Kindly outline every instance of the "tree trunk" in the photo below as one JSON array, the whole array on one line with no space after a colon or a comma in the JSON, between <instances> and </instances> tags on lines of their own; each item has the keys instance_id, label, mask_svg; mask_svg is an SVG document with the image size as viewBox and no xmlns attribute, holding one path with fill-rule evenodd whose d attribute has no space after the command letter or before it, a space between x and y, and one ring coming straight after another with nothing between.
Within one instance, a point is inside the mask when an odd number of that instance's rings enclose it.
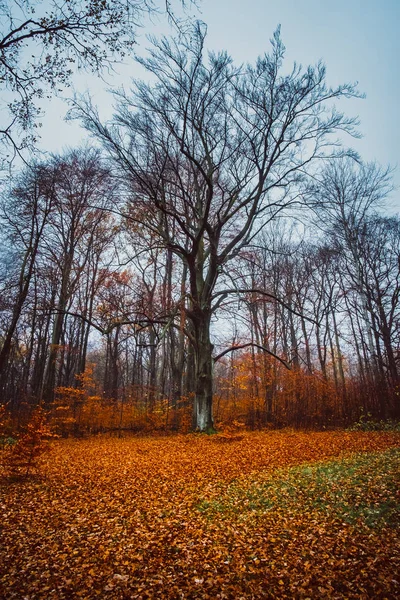
<instances>
[{"instance_id":1,"label":"tree trunk","mask_svg":"<svg viewBox=\"0 0 400 600\"><path fill-rule=\"evenodd\" d=\"M315 332L317 348L318 357L322 374L324 379L326 380L328 379L327 375L326 364L326 347L322 345L320 325L318 324L316 327Z\"/></svg>"},{"instance_id":2,"label":"tree trunk","mask_svg":"<svg viewBox=\"0 0 400 600\"><path fill-rule=\"evenodd\" d=\"M210 340L210 314L205 314L199 319L195 326L195 386L194 409L193 419L194 429L201 432L214 432L214 427L212 411L213 395L213 361L212 354L213 346Z\"/></svg>"},{"instance_id":3,"label":"tree trunk","mask_svg":"<svg viewBox=\"0 0 400 600\"><path fill-rule=\"evenodd\" d=\"M12 317L0 351L0 394L6 379L5 374L9 355L11 351L13 337L19 321L23 307L27 297L33 273L38 247L38 239L33 247L30 245L24 256L21 268L19 282L18 293L15 299L12 313Z\"/></svg>"}]
</instances>

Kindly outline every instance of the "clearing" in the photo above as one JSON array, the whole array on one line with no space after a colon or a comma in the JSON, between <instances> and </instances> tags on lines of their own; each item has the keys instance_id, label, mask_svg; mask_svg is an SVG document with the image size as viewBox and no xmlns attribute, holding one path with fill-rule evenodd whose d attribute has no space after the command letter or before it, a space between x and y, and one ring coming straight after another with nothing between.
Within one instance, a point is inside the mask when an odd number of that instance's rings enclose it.
<instances>
[{"instance_id":1,"label":"clearing","mask_svg":"<svg viewBox=\"0 0 400 600\"><path fill-rule=\"evenodd\" d=\"M1 479L0 597L9 600L97 598L116 600L139 598L170 599L311 598L400 598L400 500L398 486L400 478L400 435L395 433L331 432L318 433L262 432L214 436L180 435L163 438L96 438L85 440L60 440L53 443L39 474L23 481Z\"/></svg>"}]
</instances>

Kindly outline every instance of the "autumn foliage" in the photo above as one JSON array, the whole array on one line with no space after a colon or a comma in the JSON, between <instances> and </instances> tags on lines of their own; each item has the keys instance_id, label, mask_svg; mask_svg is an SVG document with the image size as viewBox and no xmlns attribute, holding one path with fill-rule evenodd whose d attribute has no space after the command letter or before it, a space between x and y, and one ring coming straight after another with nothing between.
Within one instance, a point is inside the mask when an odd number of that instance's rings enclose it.
<instances>
[{"instance_id":1,"label":"autumn foliage","mask_svg":"<svg viewBox=\"0 0 400 600\"><path fill-rule=\"evenodd\" d=\"M289 370L261 354L242 352L235 357L217 365L215 372L215 392L214 415L217 431L230 431L290 427L312 429L327 428L356 423L362 414L367 414L357 389L349 387L344 391L336 388L331 379L325 379L319 371L310 373L300 368ZM158 433L176 432L187 433L192 430L193 396L182 396L173 404L170 398L155 393L150 403L145 389L139 386L132 386L120 393L117 399L106 396L102 391L96 374L97 364L88 364L84 372L76 376L74 386L56 388L55 399L48 409L49 423L54 432L63 437L74 436L78 437L108 432Z\"/></svg>"},{"instance_id":2,"label":"autumn foliage","mask_svg":"<svg viewBox=\"0 0 400 600\"><path fill-rule=\"evenodd\" d=\"M182 398L176 407L172 408L168 399L157 399L150 406L147 401L134 390L128 396L118 401L102 396L98 391L98 387L94 378L94 365L89 365L83 374L76 376L77 387L59 387L56 391L56 398L51 410L51 424L55 431L64 438L70 435L84 435L110 431L117 432L127 431L147 433L172 430L187 433L191 427L191 411L190 404L187 399Z\"/></svg>"},{"instance_id":3,"label":"autumn foliage","mask_svg":"<svg viewBox=\"0 0 400 600\"><path fill-rule=\"evenodd\" d=\"M341 395L330 380L324 379L320 372L309 373L299 368L288 369L261 354L241 353L220 369L217 381L218 398L216 402L216 412L217 422L226 427L234 420L243 421L248 428L255 429L270 426L323 427L345 422L344 415L346 411L354 411L354 419L358 413L359 407Z\"/></svg>"},{"instance_id":4,"label":"autumn foliage","mask_svg":"<svg viewBox=\"0 0 400 600\"><path fill-rule=\"evenodd\" d=\"M155 598L175 599L302 598L398 598L398 544L399 508L398 489L400 440L398 434L350 432L318 433L270 432L135 438L98 437L85 440L55 440L51 454L44 456L42 477L3 484L1 501L3 513L0 553L0 596L8 600L16 598L43 599L108 598L113 600Z\"/></svg>"},{"instance_id":5,"label":"autumn foliage","mask_svg":"<svg viewBox=\"0 0 400 600\"><path fill-rule=\"evenodd\" d=\"M32 470L37 470L40 466L41 461L50 448L48 443L51 438L57 437L52 431L47 422L47 416L41 407L37 407L33 412L30 419L22 432L15 437L5 437L3 447L0 457L6 472L13 476L28 476ZM3 423L7 423L6 411L3 412Z\"/></svg>"}]
</instances>

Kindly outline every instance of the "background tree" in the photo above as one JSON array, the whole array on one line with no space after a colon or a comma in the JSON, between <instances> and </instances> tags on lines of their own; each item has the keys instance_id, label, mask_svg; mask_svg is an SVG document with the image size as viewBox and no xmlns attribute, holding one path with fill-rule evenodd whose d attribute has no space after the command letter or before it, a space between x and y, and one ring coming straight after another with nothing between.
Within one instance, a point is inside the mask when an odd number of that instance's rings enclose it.
<instances>
[{"instance_id":1,"label":"background tree","mask_svg":"<svg viewBox=\"0 0 400 600\"><path fill-rule=\"evenodd\" d=\"M1 208L1 221L3 225L3 235L13 249L13 274L10 281L12 287L7 294L10 301L10 318L5 331L0 353L0 394L3 390L7 373L7 364L13 337L32 283L37 257L52 207L54 198L54 172L50 165L38 164L33 166L20 175L9 195L4 197Z\"/></svg>"},{"instance_id":2,"label":"background tree","mask_svg":"<svg viewBox=\"0 0 400 600\"><path fill-rule=\"evenodd\" d=\"M114 205L116 195L114 181L111 177L108 169L102 166L98 150L83 150L81 151L72 151L64 156L55 158L54 165L56 176L54 195L54 206L50 216L46 239L46 253L52 264L56 266L56 277L59 282L54 305L54 321L52 329L52 336L43 392L43 397L47 403L52 402L56 380L57 360L60 353L60 347L70 305L92 252L92 248L97 235L97 228L103 229L102 225L108 218L107 209Z\"/></svg>"},{"instance_id":3,"label":"background tree","mask_svg":"<svg viewBox=\"0 0 400 600\"><path fill-rule=\"evenodd\" d=\"M84 372L95 299L101 280L99 273L102 261L116 234L112 218L105 208L115 204L115 181L103 165L98 151L83 149L68 152L62 157L55 157L26 169L4 199L1 214L3 241L8 243L8 269L5 273L2 297L10 299L0 305L2 327L0 333L0 374L1 390L4 398L19 398L18 403L30 396L36 403L41 396L51 403L56 385L69 385L75 381L75 375Z\"/></svg>"},{"instance_id":4,"label":"background tree","mask_svg":"<svg viewBox=\"0 0 400 600\"><path fill-rule=\"evenodd\" d=\"M309 192L311 201L314 205L319 226L329 235L332 245L340 255L343 267L342 277L348 278L348 283L357 297L357 304L354 308L360 315L363 326L363 335L369 362L367 369L371 371L376 384L383 390L386 386L386 371L394 384L398 377L396 362L391 340L393 337L394 315L397 311L398 295L397 285L398 279L396 260L398 244L395 221L386 220L379 217L377 212L384 200L392 189L390 169L383 169L375 163L365 164L346 159L328 164L310 186ZM377 255L381 252L385 264L384 273L377 262ZM387 401L387 393L382 392L381 397L383 404ZM382 354L381 343L384 344L385 359ZM380 245L379 249L374 243L374 236ZM392 252L387 249L390 238L389 246L393 247ZM384 415L386 410L382 404L381 410ZM393 252L392 259L386 254ZM388 275L389 270L391 274L389 284Z\"/></svg>"}]
</instances>

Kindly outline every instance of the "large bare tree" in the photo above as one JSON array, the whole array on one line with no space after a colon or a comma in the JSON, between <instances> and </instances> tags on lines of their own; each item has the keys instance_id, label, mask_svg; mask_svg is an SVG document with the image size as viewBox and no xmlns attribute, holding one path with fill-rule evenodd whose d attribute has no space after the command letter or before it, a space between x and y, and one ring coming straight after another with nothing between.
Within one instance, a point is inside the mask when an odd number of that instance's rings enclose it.
<instances>
[{"instance_id":1,"label":"large bare tree","mask_svg":"<svg viewBox=\"0 0 400 600\"><path fill-rule=\"evenodd\" d=\"M252 240L265 223L274 220L298 200L298 185L317 161L338 151L336 134L343 131L354 134L356 121L339 113L334 104L338 99L358 96L354 85L342 85L334 89L326 86L324 65L320 64L304 69L297 65L288 73L283 70L284 48L278 28L273 37L271 51L258 59L255 65L236 66L226 53L206 53L205 48L206 31L204 25L197 23L188 34L177 39L154 40L148 57L139 60L156 82L149 84L136 80L130 93L118 92L119 107L113 122L103 125L90 101L75 105L75 115L82 119L87 129L103 143L123 176L129 198L126 211L131 220L146 228L156 242L167 248L183 262L188 271L188 290L186 298L180 298L179 307L185 306L187 325L185 333L189 337L195 357L195 381L194 424L199 431L213 429L213 346L210 333L212 319L228 294L241 292L230 277L229 264Z\"/></svg>"}]
</instances>

